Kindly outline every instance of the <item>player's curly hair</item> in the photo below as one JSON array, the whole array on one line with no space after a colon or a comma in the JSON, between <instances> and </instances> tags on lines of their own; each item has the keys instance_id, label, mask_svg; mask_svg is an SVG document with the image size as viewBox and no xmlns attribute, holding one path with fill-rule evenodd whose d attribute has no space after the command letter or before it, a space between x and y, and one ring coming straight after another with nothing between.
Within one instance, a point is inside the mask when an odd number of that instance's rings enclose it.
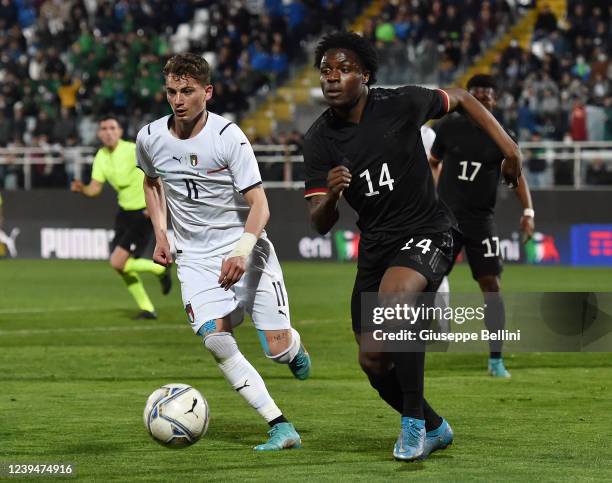
<instances>
[{"instance_id":1,"label":"player's curly hair","mask_svg":"<svg viewBox=\"0 0 612 483\"><path fill-rule=\"evenodd\" d=\"M469 90L475 87L491 88L495 91L497 91L497 83L494 77L490 75L480 73L482 74L476 74L471 77L468 81L466 85L466 90L470 91Z\"/></svg>"},{"instance_id":2,"label":"player's curly hair","mask_svg":"<svg viewBox=\"0 0 612 483\"><path fill-rule=\"evenodd\" d=\"M376 75L378 68L378 55L376 50L372 44L366 39L355 32L337 31L324 36L319 42L315 50L314 66L319 69L322 58L327 50L334 49L345 49L354 52L360 60L365 71L369 72L369 79L367 83L368 86L376 82Z\"/></svg>"},{"instance_id":3,"label":"player's curly hair","mask_svg":"<svg viewBox=\"0 0 612 483\"><path fill-rule=\"evenodd\" d=\"M175 55L168 60L163 70L164 77L170 75L181 77L192 77L198 81L203 86L211 84L211 70L209 64L202 56L191 53L183 53Z\"/></svg>"}]
</instances>

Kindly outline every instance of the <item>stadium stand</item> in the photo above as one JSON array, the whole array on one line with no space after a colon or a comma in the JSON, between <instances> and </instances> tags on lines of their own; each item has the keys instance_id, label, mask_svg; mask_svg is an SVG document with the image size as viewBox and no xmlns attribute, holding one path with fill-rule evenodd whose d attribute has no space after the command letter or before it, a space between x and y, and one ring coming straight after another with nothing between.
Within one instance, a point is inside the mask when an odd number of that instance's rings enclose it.
<instances>
[{"instance_id":1,"label":"stadium stand","mask_svg":"<svg viewBox=\"0 0 612 483\"><path fill-rule=\"evenodd\" d=\"M380 71L378 75L379 85L393 85L414 83L436 85L447 85L472 62L473 58L486 48L512 25L519 13L517 8L504 1L471 0L466 2L410 0L374 0L350 26L351 30L360 32L374 42L379 52ZM268 137L277 129L304 129L308 122L300 122L299 108L310 100L310 90L318 90L318 75L308 64L255 112L250 113L240 126L253 137Z\"/></svg>"},{"instance_id":2,"label":"stadium stand","mask_svg":"<svg viewBox=\"0 0 612 483\"><path fill-rule=\"evenodd\" d=\"M0 148L40 148L32 157L29 187L64 186L75 173L61 162L61 148L96 145L96 116L112 112L125 118L126 137L133 138L140 125L169 112L162 89L161 66L171 54L189 50L203 53L213 68L214 96L208 108L236 120L258 146L277 146L263 152L266 158L300 155L301 134L321 107L312 101L311 94L318 91L318 74L309 63L313 42L322 32L342 27L360 31L377 45L381 60L379 86L412 83L431 85L462 85L474 71L491 72L502 81L496 116L517 133L520 141L608 141L612 139L611 66L607 55L611 51L610 7L606 1L568 1L508 2L504 0L471 0L459 3L451 0L401 0L345 1L341 0L177 1L148 0L111 2L107 0L1 0L0 11ZM299 162L263 162L264 179L278 182L303 179ZM21 168L7 158L0 166L0 187L11 188L25 185ZM526 150L528 172L536 186L547 166L538 149ZM600 185L608 180L606 163L594 158L587 178ZM572 176L554 175L555 183L573 183ZM45 163L32 163L41 157Z\"/></svg>"},{"instance_id":3,"label":"stadium stand","mask_svg":"<svg viewBox=\"0 0 612 483\"><path fill-rule=\"evenodd\" d=\"M169 111L162 90L161 67L171 54L189 50L203 52L213 68L215 95L209 106L211 110L235 119L248 109L256 94L266 92L287 77L292 63L305 60L304 39L320 32L322 28L341 28L343 18L350 18L358 12L363 2L344 2L340 0L281 0L218 2L209 0L168 2L163 0L122 1L94 0L3 0L0 4L0 78L2 82L0 93L0 147L31 147L47 149L51 146L95 145L96 116L111 112L124 118L127 138L133 138L141 125ZM47 164L33 180L32 186L64 185L66 177L61 164L49 169ZM3 177L11 169L2 165Z\"/></svg>"},{"instance_id":4,"label":"stadium stand","mask_svg":"<svg viewBox=\"0 0 612 483\"><path fill-rule=\"evenodd\" d=\"M461 3L437 0L432 2L393 1L385 0L379 16L368 19L364 26L363 35L376 44L382 62L379 76L381 83L393 85L412 83L446 85L451 83L459 71L471 63L495 38L504 33L515 20L518 14L516 7L511 7L509 3L472 0Z\"/></svg>"},{"instance_id":5,"label":"stadium stand","mask_svg":"<svg viewBox=\"0 0 612 483\"><path fill-rule=\"evenodd\" d=\"M275 85L288 74L290 62L305 56L301 44L302 40L326 27L340 28L343 1L290 1L239 2L141 0L136 2L120 1L73 0L57 1L3 0L0 7L0 70L3 78L0 105L8 124L0 134L0 144L16 143L35 146L48 142L65 144L74 134L73 130L63 129L54 134L49 126L59 117L61 109L67 109L67 119L81 121L84 116L111 112L129 117L128 135L133 135L135 130L147 120L168 112L162 90L161 68L168 55L189 50L203 52L214 69L216 95L210 107L216 112L238 115L250 107L246 98L261 89ZM89 145L95 140L89 122L78 132L78 141ZM321 24L314 17L321 7L326 11ZM22 129L21 117L27 118L26 129ZM360 2L349 2L353 8Z\"/></svg>"},{"instance_id":6,"label":"stadium stand","mask_svg":"<svg viewBox=\"0 0 612 483\"><path fill-rule=\"evenodd\" d=\"M548 6L544 6L537 18L531 44L526 50L514 43L506 49L493 67L494 72L503 82L499 116L518 133L520 140L530 140L536 135L545 140L601 141L612 140L612 133L610 121L610 79L612 75L612 65L607 57L612 47L612 37L609 26L611 9L607 6L608 2L589 2L590 6L577 2L569 2L567 17L559 19Z\"/></svg>"},{"instance_id":7,"label":"stadium stand","mask_svg":"<svg viewBox=\"0 0 612 483\"><path fill-rule=\"evenodd\" d=\"M611 91L612 65L608 57L612 47L612 33L610 26L612 7L605 1L580 2L571 1L561 10L554 11L548 3L543 1L536 17L531 41L524 47L515 39L498 57L490 70L501 82L501 91L496 114L505 124L516 132L520 141L566 141L590 141L595 142L612 140L612 102ZM585 180L588 185L610 184L609 167L603 160L596 157L586 166ZM553 183L559 185L574 184L572 163L564 158L553 161ZM531 158L527 163L527 173L535 188L545 180L543 160Z\"/></svg>"}]
</instances>

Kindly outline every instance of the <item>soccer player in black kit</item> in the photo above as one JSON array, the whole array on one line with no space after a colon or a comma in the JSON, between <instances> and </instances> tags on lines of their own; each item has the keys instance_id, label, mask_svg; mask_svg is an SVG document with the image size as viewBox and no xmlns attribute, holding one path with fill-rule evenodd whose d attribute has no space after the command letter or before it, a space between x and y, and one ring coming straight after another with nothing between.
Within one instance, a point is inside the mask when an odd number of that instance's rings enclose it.
<instances>
[{"instance_id":1,"label":"soccer player in black kit","mask_svg":"<svg viewBox=\"0 0 612 483\"><path fill-rule=\"evenodd\" d=\"M434 176L438 181L439 196L452 211L458 223L460 233L454 237L454 260L464 246L473 277L485 295L485 323L489 331L503 330L505 326L505 314L503 300L500 294L500 277L502 270L500 245L493 219L502 162L505 156L486 133L470 119L459 114L453 114L436 123L436 139L432 146L429 160ZM467 89L487 110L492 111L495 105L496 83L492 75L476 74L467 83ZM525 241L534 234L534 211L527 181L523 177L515 192L523 208L520 226ZM510 377L502 358L502 341L491 341L488 373L495 377Z\"/></svg>"},{"instance_id":2,"label":"soccer player in black kit","mask_svg":"<svg viewBox=\"0 0 612 483\"><path fill-rule=\"evenodd\" d=\"M338 218L338 204L342 195L359 216L358 226L361 232L357 273L351 304L353 329L359 345L366 335L361 333L361 293L376 292L382 297L391 294L412 294L435 290L452 263L451 220L437 197L432 176L420 136L420 126L429 119L441 117L450 111L461 109L488 133L505 155L502 174L509 185L517 186L521 172L519 148L484 107L463 89L432 90L413 86L390 89L372 89L378 65L376 51L368 41L355 33L337 32L324 36L315 50L315 65L320 71L321 88L329 107L312 125L305 137L304 154L306 173L306 196L313 227L321 234L328 233ZM395 459L409 461L425 457L433 451L448 446L454 438L449 424L435 412L423 397L425 352L359 352L359 364L383 400L401 413L401 430L393 451Z\"/></svg>"}]
</instances>

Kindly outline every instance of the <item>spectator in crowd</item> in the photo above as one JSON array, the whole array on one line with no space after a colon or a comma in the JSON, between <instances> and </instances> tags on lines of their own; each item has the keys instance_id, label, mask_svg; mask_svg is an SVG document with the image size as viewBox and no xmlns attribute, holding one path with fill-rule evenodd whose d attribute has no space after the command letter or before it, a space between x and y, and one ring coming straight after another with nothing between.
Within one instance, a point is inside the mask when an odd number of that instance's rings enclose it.
<instances>
[{"instance_id":1,"label":"spectator in crowd","mask_svg":"<svg viewBox=\"0 0 612 483\"><path fill-rule=\"evenodd\" d=\"M547 162L544 156L546 151L542 149L527 149L525 155L525 164L527 168L528 183L531 188L537 188L546 187L547 183ZM531 142L541 142L542 139L540 134L536 132L531 135Z\"/></svg>"},{"instance_id":2,"label":"spectator in crowd","mask_svg":"<svg viewBox=\"0 0 612 483\"><path fill-rule=\"evenodd\" d=\"M587 166L586 175L586 185L607 185L612 184L612 171L608 165L601 159L595 159Z\"/></svg>"},{"instance_id":3,"label":"spectator in crowd","mask_svg":"<svg viewBox=\"0 0 612 483\"><path fill-rule=\"evenodd\" d=\"M555 15L551 10L549 5L545 4L542 9L538 14L535 25L534 29L536 33L551 33L557 29L557 19Z\"/></svg>"},{"instance_id":4,"label":"spectator in crowd","mask_svg":"<svg viewBox=\"0 0 612 483\"><path fill-rule=\"evenodd\" d=\"M580 98L575 98L574 100L572 109L570 115L570 133L572 141L585 141L588 139L587 128L587 113L584 105Z\"/></svg>"}]
</instances>

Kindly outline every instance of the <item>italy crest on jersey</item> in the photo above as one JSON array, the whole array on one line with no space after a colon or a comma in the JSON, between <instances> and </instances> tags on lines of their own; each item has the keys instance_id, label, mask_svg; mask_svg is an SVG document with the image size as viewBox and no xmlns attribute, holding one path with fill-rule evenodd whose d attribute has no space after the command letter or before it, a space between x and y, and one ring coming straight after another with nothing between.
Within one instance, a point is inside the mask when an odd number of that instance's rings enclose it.
<instances>
[{"instance_id":1,"label":"italy crest on jersey","mask_svg":"<svg viewBox=\"0 0 612 483\"><path fill-rule=\"evenodd\" d=\"M198 163L198 159L197 154L192 154L194 153L190 154L190 163L192 167L196 167Z\"/></svg>"}]
</instances>

